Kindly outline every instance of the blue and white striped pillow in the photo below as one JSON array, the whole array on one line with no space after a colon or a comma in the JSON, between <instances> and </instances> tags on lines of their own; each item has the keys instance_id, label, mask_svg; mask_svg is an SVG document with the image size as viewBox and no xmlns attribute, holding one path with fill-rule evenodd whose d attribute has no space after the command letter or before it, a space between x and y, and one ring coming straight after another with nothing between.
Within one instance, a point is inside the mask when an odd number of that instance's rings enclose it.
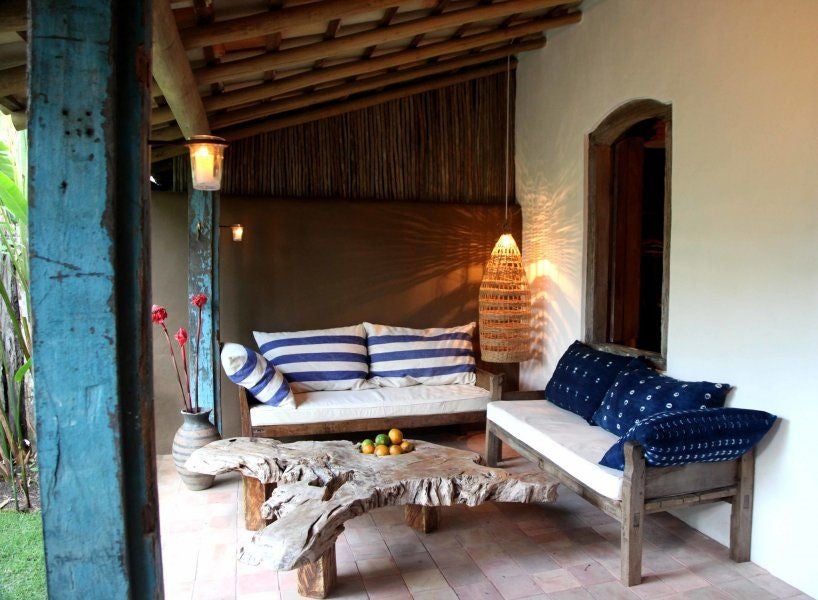
<instances>
[{"instance_id":1,"label":"blue and white striped pillow","mask_svg":"<svg viewBox=\"0 0 818 600\"><path fill-rule=\"evenodd\" d=\"M254 351L239 344L227 343L222 350L221 357L222 365L228 377L235 383L248 389L257 400L267 405L290 408L295 408L295 402L290 387L284 377L275 367Z\"/></svg>"},{"instance_id":2,"label":"blue and white striped pillow","mask_svg":"<svg viewBox=\"0 0 818 600\"><path fill-rule=\"evenodd\" d=\"M368 365L367 349L363 325L356 325L331 329L273 333L254 332L255 339L264 357L275 365L285 376L294 392L361 389L367 387Z\"/></svg>"},{"instance_id":3,"label":"blue and white striped pillow","mask_svg":"<svg viewBox=\"0 0 818 600\"><path fill-rule=\"evenodd\" d=\"M370 360L370 381L382 387L405 387L420 384L430 385L473 384L477 381L472 338L475 322L463 326L450 328L413 329L364 323Z\"/></svg>"}]
</instances>

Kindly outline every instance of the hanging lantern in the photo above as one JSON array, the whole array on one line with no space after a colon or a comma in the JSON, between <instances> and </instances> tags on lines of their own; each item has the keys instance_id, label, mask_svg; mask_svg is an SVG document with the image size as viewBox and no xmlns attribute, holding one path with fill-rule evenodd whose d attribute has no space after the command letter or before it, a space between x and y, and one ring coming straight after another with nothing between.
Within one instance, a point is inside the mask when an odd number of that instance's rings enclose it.
<instances>
[{"instance_id":1,"label":"hanging lantern","mask_svg":"<svg viewBox=\"0 0 818 600\"><path fill-rule=\"evenodd\" d=\"M232 240L235 242L241 242L243 239L244 227L240 224L235 224L230 226L231 231L232 235Z\"/></svg>"},{"instance_id":2,"label":"hanging lantern","mask_svg":"<svg viewBox=\"0 0 818 600\"><path fill-rule=\"evenodd\" d=\"M504 233L495 245L485 269L479 292L479 333L482 360L486 362L513 363L525 361L531 357L531 296L527 277L523 266L521 254L512 234Z\"/></svg>"},{"instance_id":3,"label":"hanging lantern","mask_svg":"<svg viewBox=\"0 0 818 600\"><path fill-rule=\"evenodd\" d=\"M520 251L511 233L503 233L495 245L485 269L479 292L479 330L481 357L484 362L509 363L521 362L531 358L531 294ZM505 201L505 221L504 228L507 232L509 191L508 178L510 124L510 56L507 60L506 87Z\"/></svg>"},{"instance_id":4,"label":"hanging lantern","mask_svg":"<svg viewBox=\"0 0 818 600\"><path fill-rule=\"evenodd\" d=\"M214 191L219 190L221 186L223 155L226 144L224 139L214 136L202 135L189 138L187 144L190 154L193 188L197 190Z\"/></svg>"}]
</instances>

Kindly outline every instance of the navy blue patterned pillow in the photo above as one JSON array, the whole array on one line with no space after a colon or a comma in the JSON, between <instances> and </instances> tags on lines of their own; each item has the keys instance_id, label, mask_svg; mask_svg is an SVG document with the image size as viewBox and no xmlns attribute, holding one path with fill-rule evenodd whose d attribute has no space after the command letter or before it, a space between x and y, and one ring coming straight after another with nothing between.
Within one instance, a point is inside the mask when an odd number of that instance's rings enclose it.
<instances>
[{"instance_id":1,"label":"navy blue patterned pillow","mask_svg":"<svg viewBox=\"0 0 818 600\"><path fill-rule=\"evenodd\" d=\"M690 382L682 381L663 375L648 367L638 367L621 372L608 391L592 419L593 423L619 436L623 435L633 426L649 416L670 410L685 410L722 407L731 386L727 384L704 382Z\"/></svg>"},{"instance_id":2,"label":"navy blue patterned pillow","mask_svg":"<svg viewBox=\"0 0 818 600\"><path fill-rule=\"evenodd\" d=\"M623 447L626 442L635 441L643 447L647 464L654 466L669 466L700 462L714 462L731 460L739 457L754 447L771 428L777 417L766 412L739 408L717 408L662 412L647 418L634 426L607 451L599 464L620 470L624 469Z\"/></svg>"},{"instance_id":3,"label":"navy blue patterned pillow","mask_svg":"<svg viewBox=\"0 0 818 600\"><path fill-rule=\"evenodd\" d=\"M622 370L626 368L632 361L637 360L640 366L646 365L641 360L596 350L576 340L566 351L560 359L552 377L545 388L545 396L548 401L562 408L579 415L590 423L592 416L600 405L606 392Z\"/></svg>"}]
</instances>

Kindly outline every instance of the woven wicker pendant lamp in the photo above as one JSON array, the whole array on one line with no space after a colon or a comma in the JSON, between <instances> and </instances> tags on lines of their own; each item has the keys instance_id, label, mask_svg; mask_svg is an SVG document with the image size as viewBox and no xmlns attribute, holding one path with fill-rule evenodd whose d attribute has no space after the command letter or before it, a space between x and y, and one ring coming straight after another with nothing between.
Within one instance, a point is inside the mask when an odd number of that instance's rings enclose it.
<instances>
[{"instance_id":1,"label":"woven wicker pendant lamp","mask_svg":"<svg viewBox=\"0 0 818 600\"><path fill-rule=\"evenodd\" d=\"M528 360L531 356L531 294L520 251L514 238L508 230L508 176L507 172L509 148L510 57L507 68L506 127L506 164L505 213L504 232L495 245L485 269L479 292L479 329L481 357L484 362L513 363Z\"/></svg>"}]
</instances>

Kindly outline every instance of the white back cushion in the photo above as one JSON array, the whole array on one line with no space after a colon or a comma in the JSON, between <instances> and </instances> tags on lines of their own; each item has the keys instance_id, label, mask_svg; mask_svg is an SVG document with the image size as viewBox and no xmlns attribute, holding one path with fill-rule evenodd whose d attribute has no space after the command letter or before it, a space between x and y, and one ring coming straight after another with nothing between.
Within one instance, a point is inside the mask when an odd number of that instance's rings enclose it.
<instances>
[{"instance_id":1,"label":"white back cushion","mask_svg":"<svg viewBox=\"0 0 818 600\"><path fill-rule=\"evenodd\" d=\"M253 332L262 355L283 373L294 392L361 389L367 386L368 367L367 352L363 324L329 329L271 333Z\"/></svg>"},{"instance_id":2,"label":"white back cushion","mask_svg":"<svg viewBox=\"0 0 818 600\"><path fill-rule=\"evenodd\" d=\"M472 338L475 322L463 326L447 328L414 329L364 323L370 360L370 382L383 387L403 387L421 384L427 385L472 384L477 380Z\"/></svg>"}]
</instances>

